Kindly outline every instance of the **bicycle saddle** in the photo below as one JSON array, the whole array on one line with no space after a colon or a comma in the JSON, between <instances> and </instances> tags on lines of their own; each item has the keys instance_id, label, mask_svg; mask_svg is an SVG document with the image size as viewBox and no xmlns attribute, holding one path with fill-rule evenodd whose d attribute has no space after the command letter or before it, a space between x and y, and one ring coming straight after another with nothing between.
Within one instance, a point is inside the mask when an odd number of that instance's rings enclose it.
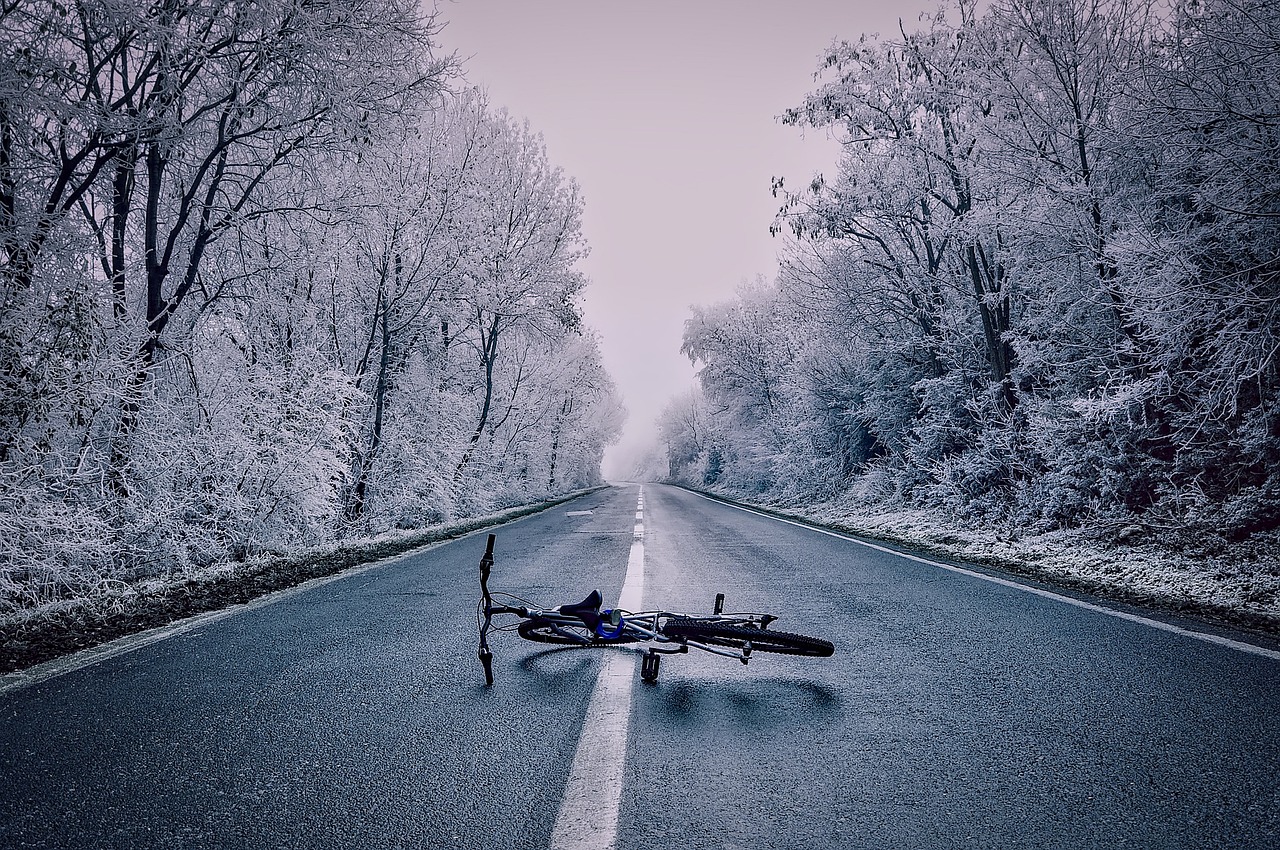
<instances>
[{"instance_id":1,"label":"bicycle saddle","mask_svg":"<svg viewBox=\"0 0 1280 850\"><path fill-rule=\"evenodd\" d=\"M560 606L558 611L564 615L578 617L591 629L595 630L600 622L599 608L602 603L602 597L599 590L594 590L589 596L580 603Z\"/></svg>"}]
</instances>

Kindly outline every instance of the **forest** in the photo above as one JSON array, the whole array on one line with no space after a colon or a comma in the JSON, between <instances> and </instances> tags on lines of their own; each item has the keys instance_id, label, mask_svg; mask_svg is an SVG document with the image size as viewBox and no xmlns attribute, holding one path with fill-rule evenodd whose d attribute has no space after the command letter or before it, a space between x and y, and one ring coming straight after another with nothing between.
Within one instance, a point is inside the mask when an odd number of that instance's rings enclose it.
<instances>
[{"instance_id":1,"label":"forest","mask_svg":"<svg viewBox=\"0 0 1280 850\"><path fill-rule=\"evenodd\" d=\"M805 506L836 502L859 510L920 510L958 526L1026 536L1079 528L1110 542L1162 540L1276 541L1280 500L1280 17L1269 0L1002 0L980 4L964 0L893 33L835 42L820 63L813 90L781 118L797 129L835 133L841 152L837 168L799 187L774 180L781 259L777 280L745 283L728 302L695 308L686 324L682 349L699 368L699 386L669 403L660 421L667 473L672 479L765 503Z\"/></svg>"},{"instance_id":2,"label":"forest","mask_svg":"<svg viewBox=\"0 0 1280 850\"><path fill-rule=\"evenodd\" d=\"M0 5L0 597L0 614L104 593L139 579L191 574L215 565L490 512L600 483L600 458L626 416L580 308L583 198L575 182L549 161L541 137L466 83L455 58L441 52L437 21L415 1L161 0L154 2L5 0Z\"/></svg>"}]
</instances>

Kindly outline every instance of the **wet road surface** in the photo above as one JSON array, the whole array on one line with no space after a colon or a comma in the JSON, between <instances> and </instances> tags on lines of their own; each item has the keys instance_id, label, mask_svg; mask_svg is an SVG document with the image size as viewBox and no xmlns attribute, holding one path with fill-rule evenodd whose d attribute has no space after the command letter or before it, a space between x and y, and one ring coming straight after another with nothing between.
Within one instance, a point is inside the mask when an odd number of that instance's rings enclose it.
<instances>
[{"instance_id":1,"label":"wet road surface","mask_svg":"<svg viewBox=\"0 0 1280 850\"><path fill-rule=\"evenodd\" d=\"M599 836L621 848L1280 847L1280 660L1189 638L938 568L725 506L675 488L644 485L644 606L704 613L722 591L729 610L766 610L781 616L775 628L825 636L838 646L829 660L759 655L750 664L694 653L665 659L658 683L632 685L617 836ZM486 689L475 653L476 564L484 547L483 533L414 553L0 696L0 847L99 848L548 848L604 650L552 650L502 634L494 641L496 685ZM634 539L637 486L611 488L499 528L493 586L548 605L580 600L593 587L616 599Z\"/></svg>"}]
</instances>

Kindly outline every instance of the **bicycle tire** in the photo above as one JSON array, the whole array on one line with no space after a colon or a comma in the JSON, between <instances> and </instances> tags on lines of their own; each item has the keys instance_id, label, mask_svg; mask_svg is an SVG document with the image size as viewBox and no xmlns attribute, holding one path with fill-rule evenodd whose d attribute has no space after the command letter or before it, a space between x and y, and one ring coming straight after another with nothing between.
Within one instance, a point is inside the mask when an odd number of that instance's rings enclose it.
<instances>
[{"instance_id":1,"label":"bicycle tire","mask_svg":"<svg viewBox=\"0 0 1280 850\"><path fill-rule=\"evenodd\" d=\"M745 643L750 643L753 652L767 652L812 657L829 657L834 653L835 645L826 640L799 634L695 619L672 619L665 624L662 631L669 637L690 639L713 645L741 649Z\"/></svg>"},{"instance_id":2,"label":"bicycle tire","mask_svg":"<svg viewBox=\"0 0 1280 850\"><path fill-rule=\"evenodd\" d=\"M522 621L518 627L518 632L521 637L527 640L564 646L597 647L636 642L642 639L626 632L614 638L604 638L590 632L584 624L568 625L543 618L533 618ZM578 641L556 631L556 627L561 630L570 629L584 637L590 639L586 642Z\"/></svg>"}]
</instances>

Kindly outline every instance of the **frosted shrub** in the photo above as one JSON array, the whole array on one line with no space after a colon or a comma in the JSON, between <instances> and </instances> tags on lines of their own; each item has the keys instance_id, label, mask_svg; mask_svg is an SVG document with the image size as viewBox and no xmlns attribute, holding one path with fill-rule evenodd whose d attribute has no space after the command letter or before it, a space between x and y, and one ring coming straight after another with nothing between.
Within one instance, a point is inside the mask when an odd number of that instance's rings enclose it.
<instances>
[{"instance_id":1,"label":"frosted shrub","mask_svg":"<svg viewBox=\"0 0 1280 850\"><path fill-rule=\"evenodd\" d=\"M59 498L37 482L17 483L11 475L0 478L0 615L25 607L32 607L62 599L93 595L119 583L117 560L118 537L109 516L75 498Z\"/></svg>"}]
</instances>

